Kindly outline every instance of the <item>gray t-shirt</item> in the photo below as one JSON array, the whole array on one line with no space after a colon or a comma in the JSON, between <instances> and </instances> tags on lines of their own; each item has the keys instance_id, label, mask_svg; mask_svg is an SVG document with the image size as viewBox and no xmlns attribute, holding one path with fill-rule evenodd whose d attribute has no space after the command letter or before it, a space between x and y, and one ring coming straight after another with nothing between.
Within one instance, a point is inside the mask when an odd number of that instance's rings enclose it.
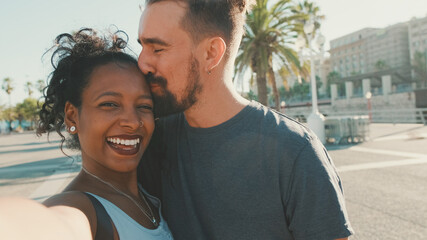
<instances>
[{"instance_id":1,"label":"gray t-shirt","mask_svg":"<svg viewBox=\"0 0 427 240\"><path fill-rule=\"evenodd\" d=\"M194 128L189 126L183 114L174 115L159 120L151 143L144 155L140 168L140 181L149 192L160 197L164 206L163 213L176 240L196 240L213 239L224 240L247 239L307 239L328 240L347 237L353 233L347 216L340 178L325 148L309 129L295 121L256 102L252 102L232 119L217 126L209 128Z\"/></svg>"}]
</instances>

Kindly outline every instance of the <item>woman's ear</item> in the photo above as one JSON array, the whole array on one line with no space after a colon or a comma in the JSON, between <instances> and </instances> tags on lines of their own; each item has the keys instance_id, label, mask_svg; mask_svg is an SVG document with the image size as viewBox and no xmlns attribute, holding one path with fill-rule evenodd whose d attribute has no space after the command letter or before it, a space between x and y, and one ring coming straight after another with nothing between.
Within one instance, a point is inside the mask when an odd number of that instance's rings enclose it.
<instances>
[{"instance_id":1,"label":"woman's ear","mask_svg":"<svg viewBox=\"0 0 427 240\"><path fill-rule=\"evenodd\" d=\"M68 131L73 134L77 133L78 126L78 110L74 105L67 101L65 105L64 111L65 115L65 119L64 120ZM74 129L71 128L74 127Z\"/></svg>"},{"instance_id":2,"label":"woman's ear","mask_svg":"<svg viewBox=\"0 0 427 240\"><path fill-rule=\"evenodd\" d=\"M210 74L211 71L221 63L221 61L225 54L227 46L226 45L225 41L220 37L212 37L214 38L210 38L206 39L205 48L205 60L206 62L205 67L205 71Z\"/></svg>"}]
</instances>

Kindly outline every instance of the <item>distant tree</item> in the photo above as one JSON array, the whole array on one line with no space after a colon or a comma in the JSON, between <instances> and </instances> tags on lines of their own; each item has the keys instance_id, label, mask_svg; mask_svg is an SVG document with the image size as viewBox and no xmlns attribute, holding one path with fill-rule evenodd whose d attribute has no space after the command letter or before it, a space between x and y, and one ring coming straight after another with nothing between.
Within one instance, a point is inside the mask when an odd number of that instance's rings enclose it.
<instances>
[{"instance_id":1,"label":"distant tree","mask_svg":"<svg viewBox=\"0 0 427 240\"><path fill-rule=\"evenodd\" d=\"M8 123L9 129L9 131L12 131L12 122L17 119L18 119L18 117L17 115L14 107L2 107L2 109L0 113L0 120L4 120Z\"/></svg>"},{"instance_id":2,"label":"distant tree","mask_svg":"<svg viewBox=\"0 0 427 240\"><path fill-rule=\"evenodd\" d=\"M291 90L293 96L299 98L300 101L302 101L308 96L309 96L310 89L310 85L308 82L304 81L301 82L303 83L295 83Z\"/></svg>"},{"instance_id":3,"label":"distant tree","mask_svg":"<svg viewBox=\"0 0 427 240\"><path fill-rule=\"evenodd\" d=\"M34 87L32 82L29 81L25 83L25 89L28 94L28 97L31 98L33 93L33 87Z\"/></svg>"},{"instance_id":4,"label":"distant tree","mask_svg":"<svg viewBox=\"0 0 427 240\"><path fill-rule=\"evenodd\" d=\"M381 60L378 60L375 64L375 66L374 66L377 71L379 71L384 70L389 68L389 67L385 60L379 59Z\"/></svg>"},{"instance_id":5,"label":"distant tree","mask_svg":"<svg viewBox=\"0 0 427 240\"><path fill-rule=\"evenodd\" d=\"M26 98L23 102L16 105L16 112L19 122L20 126L21 125L23 120L26 120L31 122L31 128L33 128L39 111L40 110L38 107L37 100L33 98Z\"/></svg>"},{"instance_id":6,"label":"distant tree","mask_svg":"<svg viewBox=\"0 0 427 240\"><path fill-rule=\"evenodd\" d=\"M413 67L416 75L415 76L416 81L419 83L420 87L424 87L423 88L427 87L427 52L423 53L418 51L416 52L415 52L413 60Z\"/></svg>"},{"instance_id":7,"label":"distant tree","mask_svg":"<svg viewBox=\"0 0 427 240\"><path fill-rule=\"evenodd\" d=\"M5 78L3 81L2 85L2 89L5 91L8 96L9 102L9 107L7 110L7 111L9 115L8 117L9 121L9 129L11 132L12 128L12 114L13 110L11 104L11 94L14 89L13 87L13 83L12 79L8 78Z\"/></svg>"},{"instance_id":8,"label":"distant tree","mask_svg":"<svg viewBox=\"0 0 427 240\"><path fill-rule=\"evenodd\" d=\"M46 86L46 84L44 80L40 79L38 81L37 79L36 86L37 90L39 91L41 95L43 95L43 91Z\"/></svg>"},{"instance_id":9,"label":"distant tree","mask_svg":"<svg viewBox=\"0 0 427 240\"><path fill-rule=\"evenodd\" d=\"M253 100L258 101L258 96L251 90L247 93L247 97L249 100Z\"/></svg>"},{"instance_id":10,"label":"distant tree","mask_svg":"<svg viewBox=\"0 0 427 240\"><path fill-rule=\"evenodd\" d=\"M5 78L3 79L2 88L6 93L9 97L9 106L11 103L10 96L13 90L14 90L13 86L13 82L11 78Z\"/></svg>"},{"instance_id":11,"label":"distant tree","mask_svg":"<svg viewBox=\"0 0 427 240\"><path fill-rule=\"evenodd\" d=\"M327 76L327 91L330 96L330 89L332 84L337 84L338 92L338 94L343 93L344 93L345 89L343 88L345 87L343 83L341 81L342 78L340 73L335 71L331 71Z\"/></svg>"},{"instance_id":12,"label":"distant tree","mask_svg":"<svg viewBox=\"0 0 427 240\"><path fill-rule=\"evenodd\" d=\"M302 27L297 25L300 18L306 19L307 17L302 14L293 12L294 2L290 0L281 0L272 2L265 0L256 0L257 3L247 17L246 33L243 37L239 52L236 61L236 74L244 74L249 67L256 75L256 82L258 90L258 96L260 103L268 105L268 96L267 85L271 85L274 97L275 106L276 110L280 108L279 97L275 76L273 72L273 64L275 64L289 68L294 64L298 69L300 65L297 53L291 48L294 42L297 34L302 31Z\"/></svg>"},{"instance_id":13,"label":"distant tree","mask_svg":"<svg viewBox=\"0 0 427 240\"><path fill-rule=\"evenodd\" d=\"M325 16L320 13L320 8L316 4L316 3L307 0L303 0L296 4L293 9L293 12L305 16L307 16L307 18L299 18L300 26L303 26L308 19L311 19L314 23L314 36L318 30L319 28L320 30L321 23L325 18ZM306 33L302 32L305 38L307 39Z\"/></svg>"}]
</instances>

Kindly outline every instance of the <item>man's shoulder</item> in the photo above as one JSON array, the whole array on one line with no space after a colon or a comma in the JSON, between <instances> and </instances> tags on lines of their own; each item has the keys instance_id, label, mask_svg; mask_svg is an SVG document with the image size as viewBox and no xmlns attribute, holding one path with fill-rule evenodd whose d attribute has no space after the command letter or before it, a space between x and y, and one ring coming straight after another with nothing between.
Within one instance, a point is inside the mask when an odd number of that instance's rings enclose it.
<instances>
[{"instance_id":1,"label":"man's shoulder","mask_svg":"<svg viewBox=\"0 0 427 240\"><path fill-rule=\"evenodd\" d=\"M305 142L309 141L313 138L313 134L311 130L301 123L285 114L256 102L252 101L251 104L255 111L258 116L257 120L258 124L262 125L265 130L270 132L273 134L277 134L281 136L294 139L298 139Z\"/></svg>"}]
</instances>

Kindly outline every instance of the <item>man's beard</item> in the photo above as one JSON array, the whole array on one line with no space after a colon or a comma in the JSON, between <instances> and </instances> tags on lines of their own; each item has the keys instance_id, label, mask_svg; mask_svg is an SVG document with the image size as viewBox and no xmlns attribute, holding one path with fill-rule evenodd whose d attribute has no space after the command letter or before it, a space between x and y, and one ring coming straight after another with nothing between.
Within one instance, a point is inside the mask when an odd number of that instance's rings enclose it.
<instances>
[{"instance_id":1,"label":"man's beard","mask_svg":"<svg viewBox=\"0 0 427 240\"><path fill-rule=\"evenodd\" d=\"M190 68L187 75L188 83L180 102L178 102L176 95L170 92L167 88L167 80L162 77L156 77L151 74L146 75L146 79L149 84L151 83L159 85L162 90L162 95L157 95L152 93L154 105L154 116L157 118L185 111L192 106L197 102L197 95L202 89L200 82L199 65L198 61L193 57L191 57L191 63Z\"/></svg>"}]
</instances>

